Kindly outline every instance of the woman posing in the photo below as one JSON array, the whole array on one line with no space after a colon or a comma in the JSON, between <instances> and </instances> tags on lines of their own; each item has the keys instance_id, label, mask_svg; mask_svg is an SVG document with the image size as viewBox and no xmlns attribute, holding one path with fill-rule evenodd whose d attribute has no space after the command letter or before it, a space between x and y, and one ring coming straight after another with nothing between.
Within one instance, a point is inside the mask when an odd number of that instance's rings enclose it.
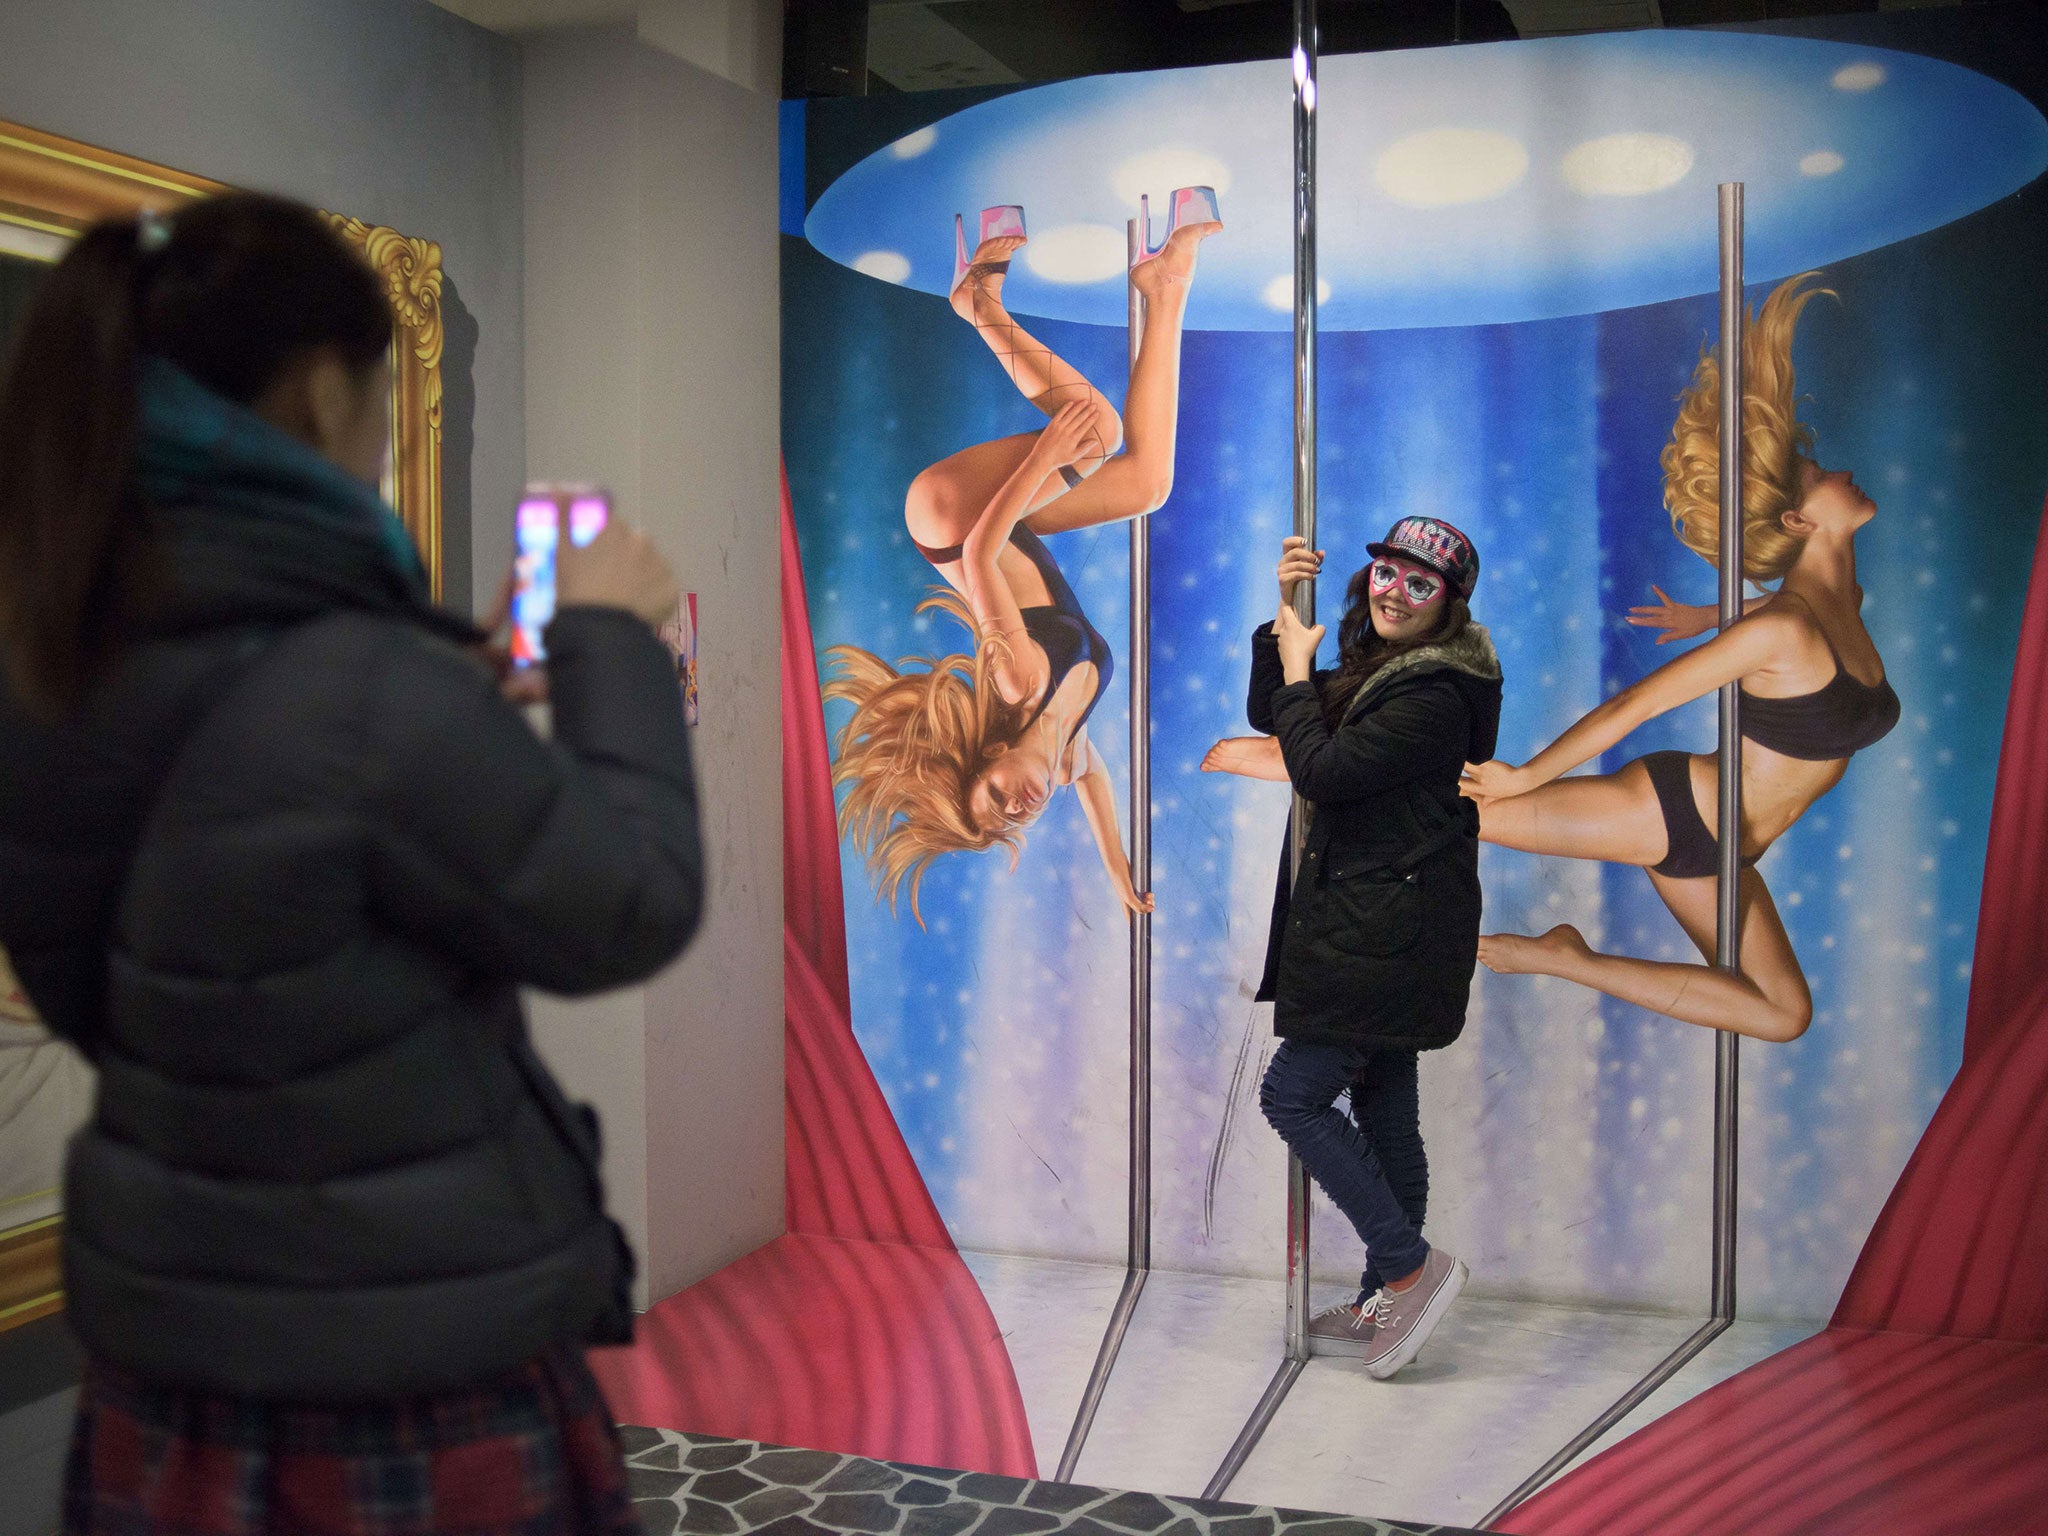
<instances>
[{"instance_id":1,"label":"woman posing","mask_svg":"<svg viewBox=\"0 0 2048 1536\"><path fill-rule=\"evenodd\" d=\"M1478 554L1465 534L1437 519L1411 516L1398 522L1349 584L1335 671L1311 670L1323 627L1302 627L1291 606L1294 584L1318 573L1323 557L1292 537L1282 545L1279 617L1255 632L1248 711L1253 728L1273 733L1288 778L1309 808L1300 870L1291 880L1284 853L1260 998L1273 1000L1279 1045L1260 1089L1262 1112L1360 1234L1370 1256L1359 1299L1316 1316L1308 1327L1323 1351L1360 1354L1375 1377L1389 1377L1412 1360L1466 1282L1466 1266L1422 1238L1428 1170L1419 1125L1417 1053L1454 1042L1464 1024L1480 916L1474 818L1458 799L1464 756L1492 751L1501 707L1500 667L1484 628L1470 622L1467 602L1477 578ZM1349 1091L1352 1118L1334 1106Z\"/></svg>"},{"instance_id":2,"label":"woman posing","mask_svg":"<svg viewBox=\"0 0 2048 1536\"><path fill-rule=\"evenodd\" d=\"M542 743L503 696L472 626L429 607L417 552L375 489L388 443L392 318L376 276L310 208L240 194L87 230L38 288L0 391L0 936L38 1013L99 1068L93 1117L72 1142L64 1187L66 1312L88 1354L64 1504L68 1532L216 1536L255 1531L637 1532L618 1441L581 1355L585 1342L630 1337L630 1254L602 1209L594 1119L568 1102L529 1045L518 988L587 993L646 978L673 957L695 929L702 883L691 762L667 657L651 629L675 604L674 578L643 537L619 525L560 559L559 614L547 632L555 741Z\"/></svg>"},{"instance_id":3,"label":"woman posing","mask_svg":"<svg viewBox=\"0 0 2048 1536\"><path fill-rule=\"evenodd\" d=\"M995 207L982 213L980 242L969 261L959 229L952 306L985 342L1023 395L1051 418L1046 428L964 448L918 474L908 491L905 514L909 535L947 585L918 606L957 619L974 639L971 653L888 662L855 645L833 646L826 655L838 668L823 695L855 705L836 742L835 783L850 786L840 808L840 827L863 852L880 891L893 901L907 883L914 913L923 872L944 852L1005 846L1014 862L1026 832L1059 788L1074 785L1115 894L1132 911L1151 911L1152 897L1134 889L1116 820L1112 780L1085 729L1113 671L1110 644L1091 626L1041 536L1144 516L1164 504L1173 478L1182 325L1200 241L1222 229L1209 188L1176 191L1167 240L1133 267L1130 280L1145 298L1146 318L1121 421L1099 390L1010 318L1001 301L1004 273L1025 240L1022 209Z\"/></svg>"},{"instance_id":4,"label":"woman posing","mask_svg":"<svg viewBox=\"0 0 2048 1536\"><path fill-rule=\"evenodd\" d=\"M1815 294L1802 275L1779 286L1744 333L1744 564L1747 577L1781 584L1725 631L1599 706L1523 766L1487 761L1469 768L1463 791L1481 807L1481 840L1528 851L1638 865L1709 964L1655 962L1594 951L1569 923L1536 937L1494 934L1481 940L1480 960L1495 972L1557 975L1683 1021L1774 1041L1795 1040L1812 1019L1811 993L1766 885L1751 865L1842 776L1851 755L1881 739L1899 719L1900 705L1861 617L1853 538L1877 510L1845 470L1826 471L1807 456L1812 434L1796 422L1791 346L1799 313ZM1716 969L1718 762L1712 754L1652 753L1611 774L1561 777L1617 744L1642 723L1733 681L1743 688L1740 973ZM1718 557L1718 371L1709 353L1700 361L1663 457L1666 503L1680 540L1711 563ZM1630 617L1679 637L1706 629L1711 612L1665 603Z\"/></svg>"}]
</instances>

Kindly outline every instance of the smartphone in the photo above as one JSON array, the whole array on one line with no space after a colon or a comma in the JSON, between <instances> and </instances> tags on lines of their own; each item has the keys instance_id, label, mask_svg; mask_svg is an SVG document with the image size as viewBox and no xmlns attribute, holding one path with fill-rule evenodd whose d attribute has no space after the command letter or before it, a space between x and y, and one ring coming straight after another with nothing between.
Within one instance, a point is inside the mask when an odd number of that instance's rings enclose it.
<instances>
[{"instance_id":1,"label":"smartphone","mask_svg":"<svg viewBox=\"0 0 2048 1536\"><path fill-rule=\"evenodd\" d=\"M510 648L514 666L527 667L545 661L542 633L556 609L556 552L564 529L575 547L587 546L607 524L611 510L607 493L591 487L536 484L527 486L515 517L515 559Z\"/></svg>"}]
</instances>

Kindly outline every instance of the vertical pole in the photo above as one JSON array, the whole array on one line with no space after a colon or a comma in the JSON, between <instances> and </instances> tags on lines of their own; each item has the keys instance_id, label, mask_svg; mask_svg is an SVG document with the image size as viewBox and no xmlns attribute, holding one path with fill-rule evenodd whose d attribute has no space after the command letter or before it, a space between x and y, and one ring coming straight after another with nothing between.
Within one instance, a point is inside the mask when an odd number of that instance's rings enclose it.
<instances>
[{"instance_id":1,"label":"vertical pole","mask_svg":"<svg viewBox=\"0 0 2048 1536\"><path fill-rule=\"evenodd\" d=\"M1057 1481L1071 1481L1149 1274L1151 1227L1150 1177L1151 1083L1151 915L1140 913L1130 917L1129 1161L1126 1275L1054 1475ZM1138 891L1151 889L1149 631L1149 517L1137 517L1129 524L1129 588L1130 792L1128 809L1131 878ZM1128 358L1135 370L1145 322L1146 303L1134 284L1127 284ZM1127 221L1127 264L1135 267L1149 239L1149 203L1141 196L1139 218Z\"/></svg>"},{"instance_id":2,"label":"vertical pole","mask_svg":"<svg viewBox=\"0 0 2048 1536\"><path fill-rule=\"evenodd\" d=\"M1479 1520L1479 1529L1488 1529L1572 1463L1727 1329L1735 1316L1736 1159L1738 1037L1732 1031L1716 1031L1710 1317L1665 1358ZM1720 378L1719 459L1720 472L1719 621L1723 630L1742 616L1742 469L1743 183L1719 186L1720 335L1716 358ZM1717 966L1739 967L1741 753L1739 688L1732 682L1719 691Z\"/></svg>"},{"instance_id":3,"label":"vertical pole","mask_svg":"<svg viewBox=\"0 0 2048 1536\"><path fill-rule=\"evenodd\" d=\"M1149 644L1150 626L1149 583L1150 517L1137 517L1129 522L1129 823L1131 879L1140 893L1152 889L1151 841ZM1130 919L1130 1109L1128 1268L1143 1271L1150 1267L1151 1213L1150 1082L1152 915L1134 912ZM1146 317L1145 300L1135 284L1128 284L1128 360L1135 371ZM1135 266L1149 237L1149 208L1144 216L1127 224L1128 261Z\"/></svg>"},{"instance_id":4,"label":"vertical pole","mask_svg":"<svg viewBox=\"0 0 2048 1536\"><path fill-rule=\"evenodd\" d=\"M1720 541L1719 624L1724 630L1743 616L1743 534L1743 183L1726 183L1719 186L1720 341ZM1732 1031L1716 1031L1716 1047L1711 1316L1718 1320L1732 1319L1735 1312L1738 1038ZM1732 971L1740 966L1741 743L1739 686L1732 681L1719 691L1719 863L1716 964Z\"/></svg>"},{"instance_id":5,"label":"vertical pole","mask_svg":"<svg viewBox=\"0 0 2048 1536\"><path fill-rule=\"evenodd\" d=\"M1315 0L1294 0L1293 97L1294 203L1294 422L1293 531L1314 549L1316 541L1316 324L1318 289L1316 262L1316 85L1317 39ZM1289 1155L1286 1355L1289 1360L1306 1360L1310 1278L1310 1205L1307 1175L1297 1156ZM1297 874L1301 868L1308 820L1308 804L1296 794L1291 816L1290 871ZM1304 626L1315 624L1315 584L1297 583L1293 605Z\"/></svg>"}]
</instances>

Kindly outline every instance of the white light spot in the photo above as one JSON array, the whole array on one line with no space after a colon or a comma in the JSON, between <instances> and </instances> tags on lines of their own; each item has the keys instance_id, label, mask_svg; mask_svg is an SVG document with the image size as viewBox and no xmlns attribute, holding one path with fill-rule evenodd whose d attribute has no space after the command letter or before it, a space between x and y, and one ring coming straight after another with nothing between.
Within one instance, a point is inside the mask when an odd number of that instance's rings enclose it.
<instances>
[{"instance_id":1,"label":"white light spot","mask_svg":"<svg viewBox=\"0 0 2048 1536\"><path fill-rule=\"evenodd\" d=\"M1290 273L1284 273L1272 279L1262 290L1263 300L1269 308L1282 312L1291 312L1294 304L1294 276ZM1332 290L1327 279L1319 277L1317 283L1318 304L1329 302Z\"/></svg>"},{"instance_id":2,"label":"white light spot","mask_svg":"<svg viewBox=\"0 0 2048 1536\"><path fill-rule=\"evenodd\" d=\"M1853 92L1864 92L1874 89L1885 81L1888 73L1883 65L1873 62L1865 62L1843 66L1832 75L1831 84L1838 90Z\"/></svg>"},{"instance_id":3,"label":"white light spot","mask_svg":"<svg viewBox=\"0 0 2048 1536\"><path fill-rule=\"evenodd\" d=\"M907 160L922 155L934 146L937 134L935 126L927 126L899 139L890 146L890 151L895 158Z\"/></svg>"},{"instance_id":4,"label":"white light spot","mask_svg":"<svg viewBox=\"0 0 2048 1536\"><path fill-rule=\"evenodd\" d=\"M1168 210L1170 193L1182 187L1209 186L1221 197L1232 185L1231 167L1213 155L1187 148L1164 148L1126 158L1111 171L1111 184L1119 198L1134 208L1140 196L1149 196L1153 215L1164 216Z\"/></svg>"},{"instance_id":5,"label":"white light spot","mask_svg":"<svg viewBox=\"0 0 2048 1536\"><path fill-rule=\"evenodd\" d=\"M1058 227L1035 236L1023 252L1026 263L1033 274L1049 282L1073 285L1096 283L1125 274L1127 259L1126 233L1106 225L1078 224Z\"/></svg>"},{"instance_id":6,"label":"white light spot","mask_svg":"<svg viewBox=\"0 0 2048 1536\"><path fill-rule=\"evenodd\" d=\"M1492 130L1442 128L1423 131L1400 139L1380 155L1375 167L1376 184L1392 199L1407 206L1429 208L1481 201L1501 195L1525 177L1529 156L1520 141Z\"/></svg>"},{"instance_id":7,"label":"white light spot","mask_svg":"<svg viewBox=\"0 0 2048 1536\"><path fill-rule=\"evenodd\" d=\"M1843 155L1831 150L1820 150L1805 155L1799 162L1799 170L1804 176L1816 178L1832 175L1843 169L1845 162Z\"/></svg>"},{"instance_id":8,"label":"white light spot","mask_svg":"<svg viewBox=\"0 0 2048 1536\"><path fill-rule=\"evenodd\" d=\"M1647 195L1667 189L1685 178L1695 163L1695 149L1684 140L1664 134L1633 132L1606 136L1582 142L1565 155L1560 168L1568 184L1581 195L1591 197L1627 197Z\"/></svg>"},{"instance_id":9,"label":"white light spot","mask_svg":"<svg viewBox=\"0 0 2048 1536\"><path fill-rule=\"evenodd\" d=\"M911 275L911 265L908 259L899 252L887 250L873 250L860 255L851 264L854 270L870 277L894 284L903 284Z\"/></svg>"}]
</instances>

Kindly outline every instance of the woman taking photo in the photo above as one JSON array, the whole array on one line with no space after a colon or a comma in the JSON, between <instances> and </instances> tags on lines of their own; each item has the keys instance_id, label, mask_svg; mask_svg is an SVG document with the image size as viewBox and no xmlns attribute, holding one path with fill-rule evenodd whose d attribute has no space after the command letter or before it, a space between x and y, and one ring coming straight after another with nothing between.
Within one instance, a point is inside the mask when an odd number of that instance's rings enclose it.
<instances>
[{"instance_id":1,"label":"woman taking photo","mask_svg":"<svg viewBox=\"0 0 2048 1536\"><path fill-rule=\"evenodd\" d=\"M1350 579L1335 671L1312 669L1323 626L1303 627L1291 606L1296 582L1315 579L1324 558L1293 537L1282 546L1278 619L1255 632L1248 711L1253 728L1272 734L1289 780L1308 807L1300 870L1291 874L1284 855L1260 997L1275 1002L1275 1033L1282 1039L1260 1089L1261 1110L1364 1240L1370 1258L1358 1300L1317 1315L1308 1326L1322 1351L1359 1354L1374 1377L1388 1378L1412 1360L1464 1285L1466 1266L1423 1240L1428 1168L1419 1126L1417 1053L1451 1044L1463 1028L1480 922L1474 817L1459 798L1460 752L1490 754L1501 708L1500 668L1490 640L1466 607L1478 575L1478 553L1464 533L1438 519L1409 516L1368 549L1373 561ZM1349 1091L1352 1117L1334 1106Z\"/></svg>"},{"instance_id":2,"label":"woman taking photo","mask_svg":"<svg viewBox=\"0 0 2048 1536\"><path fill-rule=\"evenodd\" d=\"M417 553L374 488L387 452L391 316L374 275L311 209L242 194L88 230L47 276L24 320L0 394L0 934L42 1018L98 1066L99 1098L67 1164L64 1253L68 1315L89 1356L66 1487L69 1532L634 1532L617 1440L579 1348L630 1335L630 1255L601 1207L594 1117L568 1103L529 1045L517 988L591 993L645 978L679 952L698 922L700 859L691 764L668 660L651 627L674 605L674 579L644 538L618 525L559 561L559 614L548 633L555 741L542 743L502 694L476 629L429 607Z\"/></svg>"}]
</instances>

